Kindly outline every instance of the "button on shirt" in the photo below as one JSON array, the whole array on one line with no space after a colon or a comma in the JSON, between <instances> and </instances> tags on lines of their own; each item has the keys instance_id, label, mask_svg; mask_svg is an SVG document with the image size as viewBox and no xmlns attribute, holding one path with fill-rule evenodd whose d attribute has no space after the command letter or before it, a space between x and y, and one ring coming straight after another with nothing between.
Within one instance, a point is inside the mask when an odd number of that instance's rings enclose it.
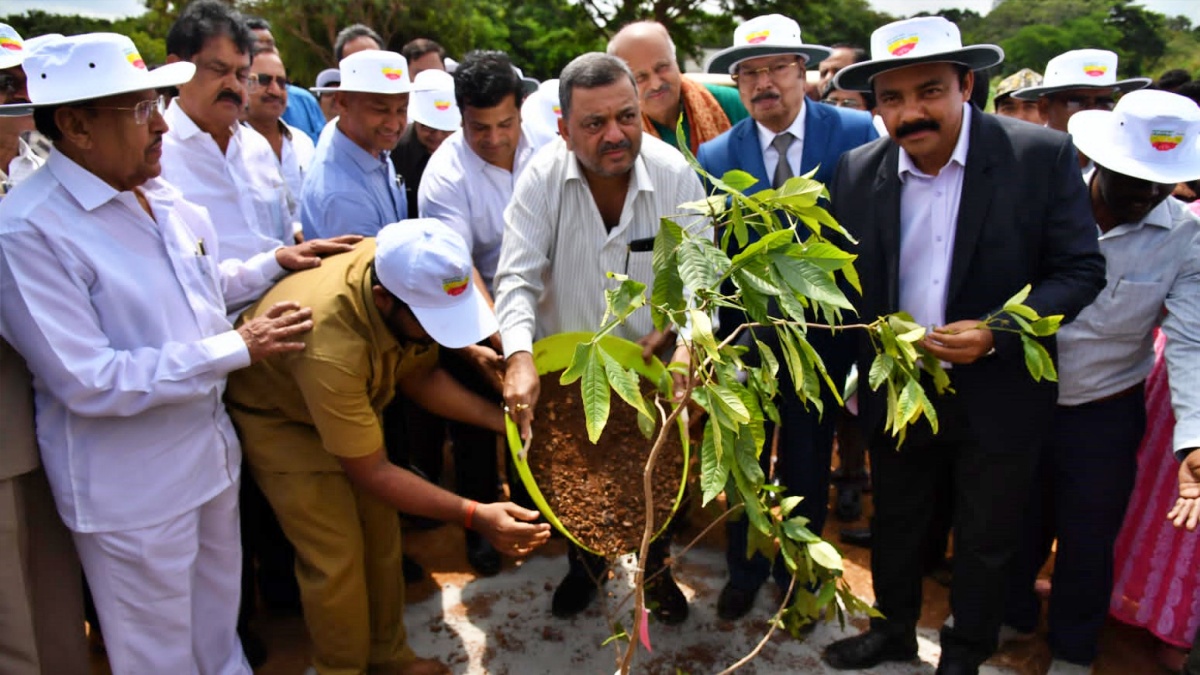
<instances>
[{"instance_id":1,"label":"button on shirt","mask_svg":"<svg viewBox=\"0 0 1200 675\"><path fill-rule=\"evenodd\" d=\"M504 233L504 211L511 200L515 185L535 152L524 133L520 134L512 172L488 163L471 150L461 129L447 138L430 159L423 175L418 194L419 211L422 217L436 218L462 235L471 251L474 264L487 286L492 291Z\"/></svg>"},{"instance_id":2,"label":"button on shirt","mask_svg":"<svg viewBox=\"0 0 1200 675\"><path fill-rule=\"evenodd\" d=\"M787 151L787 160L794 176L801 175L800 168L802 159L804 140L804 131L807 109L807 105L802 105L801 110L788 128L779 133L791 133L794 139ZM759 123L755 122L766 171L766 176L770 177L774 175L779 159L779 153L773 145L774 139L778 134Z\"/></svg>"},{"instance_id":3,"label":"button on shirt","mask_svg":"<svg viewBox=\"0 0 1200 675\"><path fill-rule=\"evenodd\" d=\"M1168 338L1166 355L1176 416L1175 449L1200 446L1200 393L1195 386L1200 380L1200 219L1189 213L1185 205L1169 197L1138 223L1120 225L1099 235L1099 247L1106 260L1107 287L1069 324L1062 326L1057 336L1059 359L1059 405L1075 406L1113 394L1144 381L1154 365L1153 328L1161 323Z\"/></svg>"},{"instance_id":4,"label":"button on shirt","mask_svg":"<svg viewBox=\"0 0 1200 675\"><path fill-rule=\"evenodd\" d=\"M185 199L206 209L217 234L218 246L210 246L221 261L232 259L248 261L257 255L268 253L273 261L275 248L293 243L291 221L287 208L285 184L272 148L267 140L251 128L237 125L224 154L210 134L201 130L184 111L176 98L163 114L170 128L163 140L162 177L181 191Z\"/></svg>"},{"instance_id":5,"label":"button on shirt","mask_svg":"<svg viewBox=\"0 0 1200 675\"><path fill-rule=\"evenodd\" d=\"M398 179L387 152L373 156L354 142L338 128L334 128L327 142L318 142L313 163L304 181L301 198L301 219L306 239L325 238L348 234L373 236L386 225L407 218L407 207L403 187Z\"/></svg>"},{"instance_id":6,"label":"button on shirt","mask_svg":"<svg viewBox=\"0 0 1200 675\"><path fill-rule=\"evenodd\" d=\"M910 313L919 324L927 327L945 325L947 292L966 162L969 146L969 133L972 109L965 103L962 124L957 143L949 161L935 177L919 170L906 151L900 148L898 173L901 183L900 212L899 309Z\"/></svg>"},{"instance_id":7,"label":"button on shirt","mask_svg":"<svg viewBox=\"0 0 1200 675\"><path fill-rule=\"evenodd\" d=\"M518 181L513 198L505 214L506 227L495 283L497 312L506 357L521 351L532 351L533 340L566 331L593 331L599 328L607 306L603 291L620 285L606 276L607 271L622 273L649 286L653 283L652 251L632 252L630 242L655 237L662 217L678 213L678 204L704 198L702 184L680 153L662 141L645 135L635 163L619 224L608 232L574 155L560 138L538 151ZM641 308L614 332L620 337L636 340L654 330L648 308Z\"/></svg>"},{"instance_id":8,"label":"button on shirt","mask_svg":"<svg viewBox=\"0 0 1200 675\"><path fill-rule=\"evenodd\" d=\"M206 255L198 242L215 240L216 234L205 210L184 200L178 191L162 179L152 179L140 187L154 215L154 220L141 208L133 191L119 192L55 150L45 166L0 203L0 333L24 356L34 377L38 436L43 462L63 521L75 532L100 532L147 527L186 513L237 482L241 450L222 401L227 373L250 363L245 343L226 320L225 304L259 296L271 283L271 274L248 269L241 275L225 275L213 255Z\"/></svg>"}]
</instances>

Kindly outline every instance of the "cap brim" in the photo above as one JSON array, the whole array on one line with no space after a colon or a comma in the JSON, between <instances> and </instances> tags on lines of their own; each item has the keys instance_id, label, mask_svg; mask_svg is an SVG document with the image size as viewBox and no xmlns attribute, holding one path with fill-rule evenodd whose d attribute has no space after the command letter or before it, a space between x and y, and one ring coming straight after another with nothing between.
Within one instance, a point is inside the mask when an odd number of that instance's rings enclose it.
<instances>
[{"instance_id":1,"label":"cap brim","mask_svg":"<svg viewBox=\"0 0 1200 675\"><path fill-rule=\"evenodd\" d=\"M807 64L821 61L829 57L833 49L818 45L785 46L775 45L738 45L721 50L712 56L705 66L705 72L712 73L730 74L735 66L743 60L767 56L785 54L795 54L804 58Z\"/></svg>"},{"instance_id":2,"label":"cap brim","mask_svg":"<svg viewBox=\"0 0 1200 675\"><path fill-rule=\"evenodd\" d=\"M456 349L472 345L497 332L498 324L494 311L489 306L473 282L468 282L465 299L451 306L439 308L425 308L410 306L411 310L425 330L435 342L447 348Z\"/></svg>"},{"instance_id":3,"label":"cap brim","mask_svg":"<svg viewBox=\"0 0 1200 675\"><path fill-rule=\"evenodd\" d=\"M1068 122L1068 128L1076 148L1095 163L1117 173L1161 184L1172 184L1200 179L1200 136L1195 140L1192 153L1193 161L1189 163L1155 163L1128 157L1121 152L1118 144L1112 142L1113 138L1121 133L1117 116L1110 111L1084 110L1073 115Z\"/></svg>"},{"instance_id":4,"label":"cap brim","mask_svg":"<svg viewBox=\"0 0 1200 675\"><path fill-rule=\"evenodd\" d=\"M352 92L359 93L390 95L408 94L415 90L410 86L398 91L391 91L371 90L349 86L338 86L336 87L313 87L308 90L314 93Z\"/></svg>"},{"instance_id":5,"label":"cap brim","mask_svg":"<svg viewBox=\"0 0 1200 675\"><path fill-rule=\"evenodd\" d=\"M411 120L419 123L425 126L442 131L453 132L461 128L461 121L457 122L453 124L449 124L444 121L422 119L423 115L414 114L410 111L409 116Z\"/></svg>"},{"instance_id":6,"label":"cap brim","mask_svg":"<svg viewBox=\"0 0 1200 675\"><path fill-rule=\"evenodd\" d=\"M159 67L149 72L146 79L135 86L117 87L111 90L88 94L84 96L70 96L54 100L17 104L0 105L0 117L7 117L29 115L37 108L63 105L151 89L160 89L178 86L191 80L196 70L194 63L181 61Z\"/></svg>"},{"instance_id":7,"label":"cap brim","mask_svg":"<svg viewBox=\"0 0 1200 675\"><path fill-rule=\"evenodd\" d=\"M1121 94L1145 88L1152 83L1152 79L1139 77L1122 80L1111 84L1095 85L1078 83L1064 85L1031 87L1018 90L1012 93L1013 97L1020 100L1035 101L1044 96L1062 91L1096 89L1117 89Z\"/></svg>"},{"instance_id":8,"label":"cap brim","mask_svg":"<svg viewBox=\"0 0 1200 675\"><path fill-rule=\"evenodd\" d=\"M962 49L913 57L904 57L867 61L845 67L834 76L833 84L835 88L850 91L871 92L872 88L871 80L880 73L919 64L945 62L961 64L973 70L979 70L992 67L1003 62L1004 52L1000 47L993 45L972 45Z\"/></svg>"}]
</instances>

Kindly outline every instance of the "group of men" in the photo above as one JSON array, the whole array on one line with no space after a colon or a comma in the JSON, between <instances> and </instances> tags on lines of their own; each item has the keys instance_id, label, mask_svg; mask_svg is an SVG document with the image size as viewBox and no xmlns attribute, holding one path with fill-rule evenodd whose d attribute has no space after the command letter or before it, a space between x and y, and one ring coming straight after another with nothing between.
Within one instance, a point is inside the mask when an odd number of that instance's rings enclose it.
<instances>
[{"instance_id":1,"label":"group of men","mask_svg":"<svg viewBox=\"0 0 1200 675\"><path fill-rule=\"evenodd\" d=\"M1094 658L1112 573L1112 546L1130 490L1153 327L1168 332L1183 513L1200 514L1200 403L1190 388L1200 363L1200 222L1169 196L1175 183L1200 179L1200 107L1186 98L1116 78L1116 55L1087 49L1052 60L1041 83L1022 73L1010 97L1033 102L1046 127L986 113L970 103L977 73L1003 62L998 46L963 45L955 25L931 16L881 26L867 51L805 43L795 20L776 14L747 19L705 67L732 78L734 88L698 83L681 74L671 36L661 24L638 21L615 33L606 53L582 54L533 94L505 53L473 51L449 75L441 48L423 39L393 53L370 27L352 26L337 36L338 68L318 78L319 103L291 84L266 23L249 21L218 0L188 4L167 35L167 64L150 71L128 37L105 33L25 41L3 25L1 148L11 147L0 214L0 365L8 410L0 455L0 553L17 577L0 585L0 671L84 673L83 651L62 624L80 620L78 591L62 591L76 555L88 577L114 673L249 673L236 627L242 574L238 485L256 482L292 547L315 673L445 673L446 665L416 656L406 642L400 513L464 525L470 563L483 575L501 571L500 555L523 556L550 537L537 512L497 500L495 440L507 412L527 438L540 391L531 346L539 337L598 328L614 271L652 286L652 241L661 220L706 191L676 145L675 126L709 175L745 170L760 191L809 172L830 187L830 210L852 235L863 292L854 302L864 318L905 310L930 329L920 347L947 366L954 395L933 392L941 429L914 428L902 450L883 431L884 399L866 386L858 391L859 421L870 450L874 499L872 570L879 612L866 633L830 644L823 659L841 670L915 659L923 565L940 495L951 495L955 566L938 673L974 673L1004 638L1034 630L1040 609L1032 585L1055 537L1060 542L1049 621L1056 672L1085 672ZM807 409L783 383L775 474L817 532L826 518L835 416ZM1028 283L1028 306L1068 322L1057 339L1060 384L1030 378L1018 335L979 324ZM746 523L728 524L729 580L716 602L723 619L744 617L768 576L787 589L784 566L746 555ZM556 617L573 617L594 601L605 561L571 546L568 572L550 601ZM670 527L644 565L664 570L647 590L656 618L669 625L687 620L688 602L670 572ZM617 330L651 358L686 360L686 343L639 311ZM870 370L870 340L812 336L832 377ZM420 477L422 462L438 463L447 436L454 447L458 496ZM54 145L43 161L19 135L33 127ZM806 70L820 66L822 103L806 96ZM718 324L728 333L745 320L723 311ZM57 583L46 584L47 559L59 566Z\"/></svg>"}]
</instances>

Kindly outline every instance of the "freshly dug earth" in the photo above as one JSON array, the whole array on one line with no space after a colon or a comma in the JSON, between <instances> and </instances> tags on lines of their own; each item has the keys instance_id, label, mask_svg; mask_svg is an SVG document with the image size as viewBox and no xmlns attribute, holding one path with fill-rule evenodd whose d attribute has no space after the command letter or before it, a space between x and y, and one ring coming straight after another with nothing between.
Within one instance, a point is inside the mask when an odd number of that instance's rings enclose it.
<instances>
[{"instance_id":1,"label":"freshly dug earth","mask_svg":"<svg viewBox=\"0 0 1200 675\"><path fill-rule=\"evenodd\" d=\"M643 531L645 506L643 483L644 466L654 443L639 430L637 411L613 393L608 421L597 445L589 442L578 380L567 387L559 384L559 372L541 376L541 391L533 422L533 440L527 457L530 469L545 500L566 528L579 541L589 548L605 555L618 555L636 551L639 547ZM682 476L683 459L680 435L673 429L659 454L653 477L655 532L666 522L679 489ZM643 379L642 389L644 396L654 388Z\"/></svg>"}]
</instances>

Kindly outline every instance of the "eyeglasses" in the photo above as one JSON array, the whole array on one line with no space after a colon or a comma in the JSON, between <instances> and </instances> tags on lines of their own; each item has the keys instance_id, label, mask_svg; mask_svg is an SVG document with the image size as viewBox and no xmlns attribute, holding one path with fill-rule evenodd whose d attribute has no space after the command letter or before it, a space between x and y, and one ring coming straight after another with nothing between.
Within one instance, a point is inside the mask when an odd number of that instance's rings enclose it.
<instances>
[{"instance_id":1,"label":"eyeglasses","mask_svg":"<svg viewBox=\"0 0 1200 675\"><path fill-rule=\"evenodd\" d=\"M289 80L284 76L274 76L264 73L250 73L247 85L249 90L255 90L260 88L265 89L269 88L273 81L281 89L286 90Z\"/></svg>"},{"instance_id":2,"label":"eyeglasses","mask_svg":"<svg viewBox=\"0 0 1200 675\"><path fill-rule=\"evenodd\" d=\"M1073 113L1082 110L1097 110L1110 111L1114 109L1115 105L1115 101L1111 95L1103 95L1099 96L1075 96L1057 97L1057 100L1061 100L1069 112Z\"/></svg>"},{"instance_id":3,"label":"eyeglasses","mask_svg":"<svg viewBox=\"0 0 1200 675\"><path fill-rule=\"evenodd\" d=\"M9 73L0 73L0 93L7 95L11 95L25 89L27 83L27 79L24 75L20 75Z\"/></svg>"},{"instance_id":4,"label":"eyeglasses","mask_svg":"<svg viewBox=\"0 0 1200 675\"><path fill-rule=\"evenodd\" d=\"M798 59L787 63L775 64L770 66L754 69L748 69L738 68L730 76L733 81L740 84L744 80L750 83L757 82L760 75L765 75L772 80L779 80L791 67L799 65L800 61Z\"/></svg>"},{"instance_id":5,"label":"eyeglasses","mask_svg":"<svg viewBox=\"0 0 1200 675\"><path fill-rule=\"evenodd\" d=\"M843 107L855 109L862 109L863 106L859 99L853 98L840 98L828 97L822 102L838 107Z\"/></svg>"},{"instance_id":6,"label":"eyeglasses","mask_svg":"<svg viewBox=\"0 0 1200 675\"><path fill-rule=\"evenodd\" d=\"M165 107L167 98L163 96L159 96L153 99L142 100L132 107L104 106L89 105L80 107L91 109L124 111L132 111L134 114L134 120L136 125L143 125L147 124L155 112L161 112Z\"/></svg>"}]
</instances>

